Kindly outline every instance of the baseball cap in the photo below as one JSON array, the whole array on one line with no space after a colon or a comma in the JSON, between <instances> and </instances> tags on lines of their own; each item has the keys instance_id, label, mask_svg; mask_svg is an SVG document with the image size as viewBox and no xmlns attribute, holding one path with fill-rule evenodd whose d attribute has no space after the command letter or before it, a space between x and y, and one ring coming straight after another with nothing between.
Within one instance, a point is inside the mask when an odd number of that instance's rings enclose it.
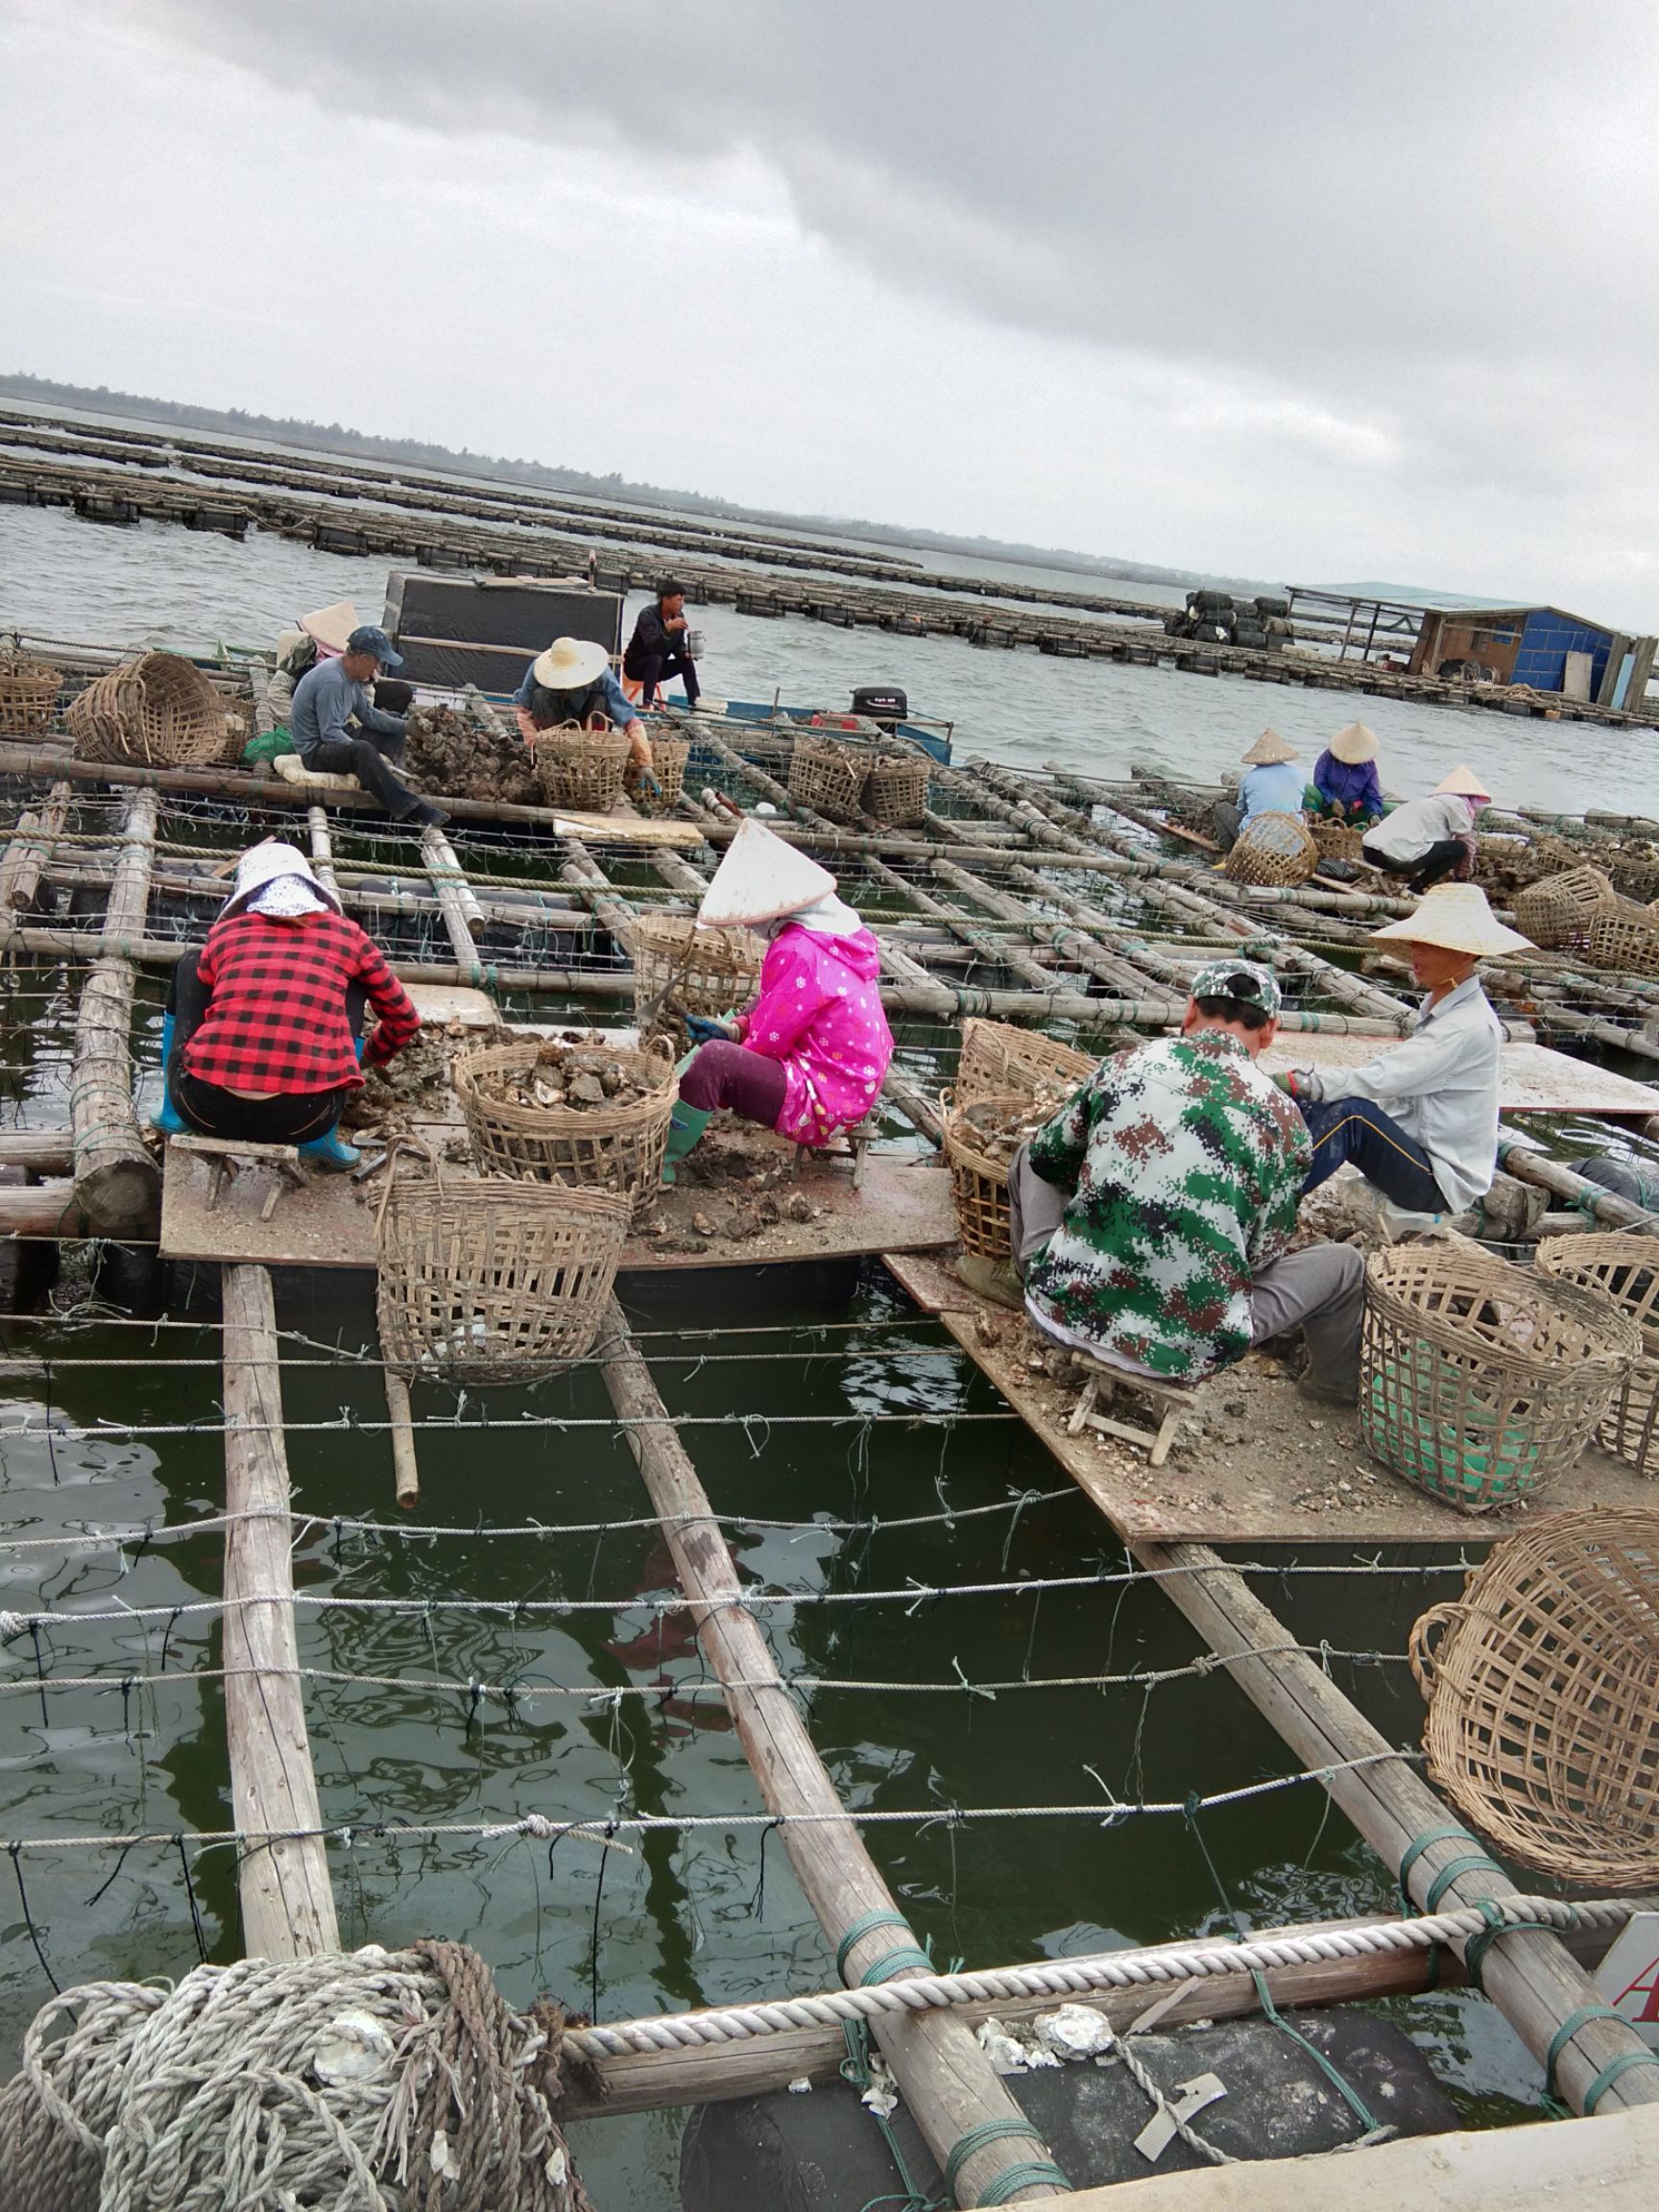
<instances>
[{"instance_id":1,"label":"baseball cap","mask_svg":"<svg viewBox=\"0 0 1659 2212\"><path fill-rule=\"evenodd\" d=\"M384 630L375 625L363 625L352 630L347 641L347 652L353 654L373 654L384 668L394 670L402 665L402 656L394 649Z\"/></svg>"},{"instance_id":2,"label":"baseball cap","mask_svg":"<svg viewBox=\"0 0 1659 2212\"><path fill-rule=\"evenodd\" d=\"M1205 964L1194 974L1190 988L1192 998L1216 998L1233 999L1260 1007L1270 1019L1278 1019L1283 1003L1280 988L1273 974L1262 965L1242 960L1217 959Z\"/></svg>"}]
</instances>

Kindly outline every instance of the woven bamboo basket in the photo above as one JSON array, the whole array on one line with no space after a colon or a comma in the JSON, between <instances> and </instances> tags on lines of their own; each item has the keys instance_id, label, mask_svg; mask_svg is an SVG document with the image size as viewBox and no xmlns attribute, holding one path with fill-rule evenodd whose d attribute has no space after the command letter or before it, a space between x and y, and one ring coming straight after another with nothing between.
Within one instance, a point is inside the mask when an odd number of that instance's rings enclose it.
<instances>
[{"instance_id":1,"label":"woven bamboo basket","mask_svg":"<svg viewBox=\"0 0 1659 2212\"><path fill-rule=\"evenodd\" d=\"M1363 832L1358 826L1322 818L1312 823L1310 828L1319 857L1357 862L1360 860Z\"/></svg>"},{"instance_id":2,"label":"woven bamboo basket","mask_svg":"<svg viewBox=\"0 0 1659 2212\"><path fill-rule=\"evenodd\" d=\"M1609 861L1609 870L1616 892L1641 903L1650 902L1659 887L1659 854L1650 844L1623 845Z\"/></svg>"},{"instance_id":3,"label":"woven bamboo basket","mask_svg":"<svg viewBox=\"0 0 1659 2212\"><path fill-rule=\"evenodd\" d=\"M829 739L801 736L795 740L790 757L787 783L788 797L799 805L808 807L833 820L849 820L857 813L869 765L868 752Z\"/></svg>"},{"instance_id":4,"label":"woven bamboo basket","mask_svg":"<svg viewBox=\"0 0 1659 2212\"><path fill-rule=\"evenodd\" d=\"M1031 1095L1039 1083L1068 1084L1074 1088L1091 1078L1099 1064L1098 1059L1035 1032L973 1016L962 1024L963 1041L953 1095L959 1107L965 1107L987 1095L1005 1094Z\"/></svg>"},{"instance_id":5,"label":"woven bamboo basket","mask_svg":"<svg viewBox=\"0 0 1659 2212\"><path fill-rule=\"evenodd\" d=\"M1235 881L1253 886L1293 887L1306 881L1319 858L1319 849L1300 815L1272 811L1250 815L1242 827L1224 862L1225 871Z\"/></svg>"},{"instance_id":6,"label":"woven bamboo basket","mask_svg":"<svg viewBox=\"0 0 1659 2212\"><path fill-rule=\"evenodd\" d=\"M1585 932L1584 949L1587 959L1595 966L1647 976L1659 975L1659 918L1644 907L1612 896L1593 907Z\"/></svg>"},{"instance_id":7,"label":"woven bamboo basket","mask_svg":"<svg viewBox=\"0 0 1659 2212\"><path fill-rule=\"evenodd\" d=\"M677 805L683 793L685 769L691 749L689 741L684 738L653 737L651 741L652 770L659 786L658 804L667 808Z\"/></svg>"},{"instance_id":8,"label":"woven bamboo basket","mask_svg":"<svg viewBox=\"0 0 1659 2212\"><path fill-rule=\"evenodd\" d=\"M538 733L535 747L536 775L546 803L587 812L609 812L622 795L630 755L630 741L624 733L613 731L586 731L567 726Z\"/></svg>"},{"instance_id":9,"label":"woven bamboo basket","mask_svg":"<svg viewBox=\"0 0 1659 2212\"><path fill-rule=\"evenodd\" d=\"M1659 1475L1659 1248L1647 1250L1648 1240L1618 1233L1586 1233L1550 1238L1538 1247L1536 1265L1549 1279L1577 1284L1609 1296L1635 1321L1642 1333L1643 1350L1618 1390L1598 1432L1599 1442L1644 1476Z\"/></svg>"},{"instance_id":10,"label":"woven bamboo basket","mask_svg":"<svg viewBox=\"0 0 1659 2212\"><path fill-rule=\"evenodd\" d=\"M0 655L0 735L11 737L36 737L49 731L61 680L60 672L50 664L10 654Z\"/></svg>"},{"instance_id":11,"label":"woven bamboo basket","mask_svg":"<svg viewBox=\"0 0 1659 2212\"><path fill-rule=\"evenodd\" d=\"M926 757L914 755L879 756L869 771L863 794L863 808L876 820L893 827L910 827L923 822L928 800L929 775Z\"/></svg>"},{"instance_id":12,"label":"woven bamboo basket","mask_svg":"<svg viewBox=\"0 0 1659 2212\"><path fill-rule=\"evenodd\" d=\"M687 1047L684 1015L716 1017L747 1007L757 994L763 948L750 932L735 928L699 928L693 916L679 914L643 915L631 926L630 946L635 971L635 1006L642 1047L659 1036L668 1039L677 1055Z\"/></svg>"},{"instance_id":13,"label":"woven bamboo basket","mask_svg":"<svg viewBox=\"0 0 1659 2212\"><path fill-rule=\"evenodd\" d=\"M1659 1514L1627 1507L1553 1516L1497 1545L1466 1584L1461 1600L1434 1606L1415 1623L1408 1645L1411 1667L1429 1706L1425 1731L1430 1778L1505 1858L1574 1885L1623 1892L1659 1884Z\"/></svg>"},{"instance_id":14,"label":"woven bamboo basket","mask_svg":"<svg viewBox=\"0 0 1659 2212\"><path fill-rule=\"evenodd\" d=\"M490 1095L484 1086L492 1076L525 1076L541 1063L541 1046L534 1040L463 1051L453 1061L453 1083L466 1121L476 1165L485 1175L515 1177L603 1190L628 1197L637 1208L658 1189L675 1094L673 1053L664 1039L649 1051L576 1046L561 1054L559 1065L565 1073L595 1073L613 1064L654 1086L649 1095L617 1108L526 1107Z\"/></svg>"},{"instance_id":15,"label":"woven bamboo basket","mask_svg":"<svg viewBox=\"0 0 1659 2212\"><path fill-rule=\"evenodd\" d=\"M996 1260L1008 1260L1012 1253L1006 1164L986 1152L984 1133L975 1126L975 1117L1001 1121L1019 1113L1028 1102L1028 1094L987 1094L961 1104L950 1090L942 1094L943 1148L951 1178L953 1200L962 1250Z\"/></svg>"},{"instance_id":16,"label":"woven bamboo basket","mask_svg":"<svg viewBox=\"0 0 1659 2212\"><path fill-rule=\"evenodd\" d=\"M1457 1242L1397 1246L1372 1255L1367 1267L1358 1408L1361 1434L1375 1456L1404 1479L1468 1514L1480 1514L1524 1498L1578 1458L1643 1350L1639 1327L1599 1293L1564 1281L1545 1280Z\"/></svg>"},{"instance_id":17,"label":"woven bamboo basket","mask_svg":"<svg viewBox=\"0 0 1659 2212\"><path fill-rule=\"evenodd\" d=\"M226 730L226 704L205 675L189 661L168 653L148 653L96 679L71 704L66 718L76 756L92 761L128 762L157 767L204 765L222 757Z\"/></svg>"},{"instance_id":18,"label":"woven bamboo basket","mask_svg":"<svg viewBox=\"0 0 1659 2212\"><path fill-rule=\"evenodd\" d=\"M1542 950L1559 950L1580 939L1596 906L1613 896L1611 882L1599 870L1586 866L1540 880L1520 891L1514 901L1514 927Z\"/></svg>"},{"instance_id":19,"label":"woven bamboo basket","mask_svg":"<svg viewBox=\"0 0 1659 2212\"><path fill-rule=\"evenodd\" d=\"M377 1218L379 1332L385 1362L399 1374L478 1382L525 1382L586 1356L600 1327L629 1226L630 1202L614 1194L529 1181L446 1179L427 1146L403 1139L389 1157ZM402 1148L423 1156L428 1172L407 1177L397 1173Z\"/></svg>"}]
</instances>

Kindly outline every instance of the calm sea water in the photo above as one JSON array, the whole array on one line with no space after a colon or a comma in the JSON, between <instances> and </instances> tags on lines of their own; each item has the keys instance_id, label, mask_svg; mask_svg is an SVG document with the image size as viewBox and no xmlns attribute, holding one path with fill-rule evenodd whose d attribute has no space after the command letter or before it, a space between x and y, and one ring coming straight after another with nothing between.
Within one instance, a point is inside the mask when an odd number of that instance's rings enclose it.
<instances>
[{"instance_id":1,"label":"calm sea water","mask_svg":"<svg viewBox=\"0 0 1659 2212\"><path fill-rule=\"evenodd\" d=\"M708 639L704 685L713 695L843 707L855 685L889 681L905 686L914 711L956 724L958 759L976 754L1030 765L1052 759L1091 773L1125 773L1132 762L1156 759L1209 780L1230 765L1270 722L1311 760L1333 732L1358 711L1379 733L1383 782L1403 797L1427 789L1461 760L1483 773L1497 801L1570 810L1650 808L1659 746L1655 733L1519 720L1483 710L1458 710L1148 669L975 649L951 638L906 639L878 632L838 630L797 618L757 619L713 606L695 610ZM239 544L155 523L123 530L84 523L63 510L0 509L0 625L71 640L110 644L150 642L189 650L224 642L264 646L302 610L349 596L368 619L384 607L386 564L326 554L257 532Z\"/></svg>"},{"instance_id":2,"label":"calm sea water","mask_svg":"<svg viewBox=\"0 0 1659 2212\"><path fill-rule=\"evenodd\" d=\"M668 1558L649 1528L557 1539L341 1534L334 1516L390 1516L391 1479L376 1374L332 1356L373 1341L372 1298L356 1277L284 1279L285 1406L298 1503L318 1516L295 1554L302 1592L407 1599L402 1614L301 1613L301 1661L328 1673L306 1690L325 1817L356 1832L332 1865L349 1939L395 1942L435 1931L475 1941L517 2000L546 1984L611 2016L823 1984L833 1967L775 1838L714 1826L620 1850L382 1835L399 1823L760 1811L749 1772L677 1615L652 1607L674 1588ZM739 1407L750 1422L687 1431L717 1508L801 1524L736 1537L745 1574L809 1593L1055 1576L1119 1566L1106 1527L1019 1423L950 1423L997 1408L978 1372L872 1267L848 1304L805 1277L728 1283L712 1318L707 1287L656 1289L637 1312L670 1408L715 1423ZM1293 1769L1286 1747L1224 1680L969 1695L959 1683L1179 1667L1197 1645L1156 1592L1110 1588L782 1613L773 1635L786 1672L955 1686L929 1695L863 1688L816 1693L811 1727L841 1792L856 1809L1092 1801L1181 1800ZM178 1610L219 1589L220 1537L81 1555L0 1551L0 1605L156 1609L0 1647L0 1847L9 1837L220 1827L229 1819L220 1691L212 1678L142 1688L140 1675L220 1663L213 1616ZM1234 759L1269 715L1310 753L1342 716L1331 697L737 616L700 610L716 692L839 705L856 681L902 682L917 710L956 721L960 752L1115 771L1150 755L1206 774ZM211 1514L224 1494L218 1406L214 1332L0 1321L6 1353L50 1359L50 1377L12 1382L0 1408L0 1522L10 1537ZM1220 1905L1202 1855L1178 1819L951 1826L873 1831L875 1856L938 1956L984 1963L1219 1928ZM0 509L0 624L66 639L190 647L266 641L301 609L345 595L377 614L385 570L256 535L241 547L159 527L105 531L55 512ZM198 1953L235 1954L234 1865L224 1851L185 1862L168 1845L115 1856L73 1847L22 1859L0 1925L0 2073L48 1987L40 1954L60 1981L187 1970ZM645 1500L595 1378L583 1374L488 1401L495 1424L523 1411L568 1428L424 1431L420 1520L455 1527L635 1518ZM1259 1922L1389 1909L1387 1877L1307 1786L1206 1816L1204 1836L1238 1908ZM1570 806L1632 802L1628 738L1369 703L1391 783L1413 789L1461 757L1490 768L1499 794ZM1402 2015L1478 2121L1514 2119L1536 2096L1535 2071L1491 2008L1455 1992L1415 2002ZM1395 1654L1415 1613L1455 1585L1416 1579L1269 1584L1269 1599L1302 1636ZM63 1114L73 975L18 978L0 1057L0 1101ZM604 2212L673 2212L677 2122L661 2117L584 2128L576 2151ZM1414 1741L1421 1711L1403 1666L1332 1660L1338 1678L1394 1742ZM1019 1514L850 1535L821 1524L1003 1503L1032 1491ZM596 1612L476 1614L445 1599L605 1600ZM479 1696L421 1688L418 1677L503 1686ZM56 1690L50 1678L98 1673L129 1686ZM144 979L144 1031L153 1055L159 992ZM79 1434L112 1420L151 1430L135 1439ZM417 1415L452 1416L453 1402L425 1391Z\"/></svg>"}]
</instances>

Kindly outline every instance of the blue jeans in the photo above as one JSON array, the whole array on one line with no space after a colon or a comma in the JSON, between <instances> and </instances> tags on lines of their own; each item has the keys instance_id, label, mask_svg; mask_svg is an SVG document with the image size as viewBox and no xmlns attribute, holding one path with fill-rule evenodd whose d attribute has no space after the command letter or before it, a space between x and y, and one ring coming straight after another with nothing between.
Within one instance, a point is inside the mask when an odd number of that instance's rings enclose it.
<instances>
[{"instance_id":1,"label":"blue jeans","mask_svg":"<svg viewBox=\"0 0 1659 2212\"><path fill-rule=\"evenodd\" d=\"M1312 1165L1304 1186L1305 1192L1318 1187L1345 1162L1350 1162L1395 1205L1411 1212L1439 1213L1451 1210L1437 1182L1428 1154L1375 1101L1356 1096L1322 1102L1296 1100L1313 1145Z\"/></svg>"}]
</instances>

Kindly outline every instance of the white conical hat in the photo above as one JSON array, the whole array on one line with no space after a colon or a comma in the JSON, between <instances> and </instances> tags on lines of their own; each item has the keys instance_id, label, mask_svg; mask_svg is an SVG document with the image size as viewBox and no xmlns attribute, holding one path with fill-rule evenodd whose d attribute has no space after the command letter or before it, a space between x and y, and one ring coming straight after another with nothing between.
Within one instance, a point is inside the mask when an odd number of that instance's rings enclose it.
<instances>
[{"instance_id":1,"label":"white conical hat","mask_svg":"<svg viewBox=\"0 0 1659 2212\"><path fill-rule=\"evenodd\" d=\"M343 655L351 633L359 627L359 617L353 603L347 598L301 616L300 627L319 644L338 655Z\"/></svg>"},{"instance_id":2,"label":"white conical hat","mask_svg":"<svg viewBox=\"0 0 1659 2212\"><path fill-rule=\"evenodd\" d=\"M753 818L747 818L736 832L704 897L697 916L700 926L753 926L801 911L836 891L836 880L828 871Z\"/></svg>"},{"instance_id":3,"label":"white conical hat","mask_svg":"<svg viewBox=\"0 0 1659 2212\"><path fill-rule=\"evenodd\" d=\"M1363 764L1376 759L1378 741L1374 733L1363 722L1354 721L1339 731L1330 740L1328 749L1337 761L1350 765Z\"/></svg>"},{"instance_id":4,"label":"white conical hat","mask_svg":"<svg viewBox=\"0 0 1659 2212\"><path fill-rule=\"evenodd\" d=\"M1479 798L1489 802L1492 796L1485 782L1466 764L1460 764L1434 787L1434 795L1456 795Z\"/></svg>"},{"instance_id":5,"label":"white conical hat","mask_svg":"<svg viewBox=\"0 0 1659 2212\"><path fill-rule=\"evenodd\" d=\"M1495 920L1483 891L1474 883L1443 883L1427 891L1412 914L1371 932L1372 938L1432 945L1480 957L1534 949L1530 941Z\"/></svg>"},{"instance_id":6,"label":"white conical hat","mask_svg":"<svg viewBox=\"0 0 1659 2212\"><path fill-rule=\"evenodd\" d=\"M1275 729L1265 729L1251 747L1241 757L1242 765L1253 766L1286 763L1297 758L1297 753Z\"/></svg>"},{"instance_id":7,"label":"white conical hat","mask_svg":"<svg viewBox=\"0 0 1659 2212\"><path fill-rule=\"evenodd\" d=\"M550 690L581 690L595 682L610 666L609 657L603 646L585 639L561 637L537 658L533 665L536 683Z\"/></svg>"}]
</instances>

